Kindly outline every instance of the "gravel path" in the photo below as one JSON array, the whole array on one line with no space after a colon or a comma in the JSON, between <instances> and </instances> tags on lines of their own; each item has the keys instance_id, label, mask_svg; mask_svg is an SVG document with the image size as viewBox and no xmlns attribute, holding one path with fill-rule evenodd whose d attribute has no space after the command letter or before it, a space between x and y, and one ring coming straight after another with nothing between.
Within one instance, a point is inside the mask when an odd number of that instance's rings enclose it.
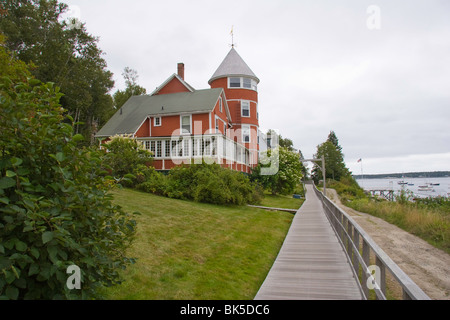
<instances>
[{"instance_id":1,"label":"gravel path","mask_svg":"<svg viewBox=\"0 0 450 320\"><path fill-rule=\"evenodd\" d=\"M359 212L345 206L341 203L335 190L329 188L326 195L351 216L409 277L433 300L450 300L450 255L443 251L434 247L423 240L381 219L368 214Z\"/></svg>"}]
</instances>

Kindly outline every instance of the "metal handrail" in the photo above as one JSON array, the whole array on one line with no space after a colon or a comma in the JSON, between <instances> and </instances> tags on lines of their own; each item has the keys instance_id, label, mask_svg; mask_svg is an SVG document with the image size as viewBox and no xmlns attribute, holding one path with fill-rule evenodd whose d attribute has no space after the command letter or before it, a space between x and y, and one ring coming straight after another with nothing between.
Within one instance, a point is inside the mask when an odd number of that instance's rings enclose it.
<instances>
[{"instance_id":1,"label":"metal handrail","mask_svg":"<svg viewBox=\"0 0 450 320\"><path fill-rule=\"evenodd\" d=\"M370 237L346 212L341 209L314 186L314 190L321 201L325 212L347 256L349 263L353 266L353 271L360 284L364 298L368 299L370 289L374 289L377 299L386 300L386 269L389 271L402 288L404 300L432 300L414 282ZM370 264L370 257L371 251L375 256L375 267ZM360 271L362 276L359 277Z\"/></svg>"}]
</instances>

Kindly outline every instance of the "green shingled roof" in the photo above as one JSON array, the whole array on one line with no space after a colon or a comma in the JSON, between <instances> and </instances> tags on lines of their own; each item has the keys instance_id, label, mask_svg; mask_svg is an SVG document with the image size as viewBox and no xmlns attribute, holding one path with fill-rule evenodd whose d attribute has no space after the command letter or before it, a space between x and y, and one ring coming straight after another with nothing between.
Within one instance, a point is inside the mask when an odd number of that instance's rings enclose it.
<instances>
[{"instance_id":1,"label":"green shingled roof","mask_svg":"<svg viewBox=\"0 0 450 320\"><path fill-rule=\"evenodd\" d=\"M193 92L186 92L153 96L145 95L131 97L111 118L101 129L96 135L96 137L107 137L119 134L134 134L139 128L148 116L160 116L185 113L192 113L211 112L214 108L221 92L223 88L215 88L213 89L197 90Z\"/></svg>"}]
</instances>

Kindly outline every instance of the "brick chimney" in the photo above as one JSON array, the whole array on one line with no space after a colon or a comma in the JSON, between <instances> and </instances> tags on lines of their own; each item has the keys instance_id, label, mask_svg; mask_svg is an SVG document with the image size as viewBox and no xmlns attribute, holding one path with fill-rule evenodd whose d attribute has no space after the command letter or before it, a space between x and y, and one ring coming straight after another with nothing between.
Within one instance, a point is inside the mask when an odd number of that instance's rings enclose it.
<instances>
[{"instance_id":1,"label":"brick chimney","mask_svg":"<svg viewBox=\"0 0 450 320\"><path fill-rule=\"evenodd\" d=\"M184 63L178 63L178 76L184 80Z\"/></svg>"}]
</instances>

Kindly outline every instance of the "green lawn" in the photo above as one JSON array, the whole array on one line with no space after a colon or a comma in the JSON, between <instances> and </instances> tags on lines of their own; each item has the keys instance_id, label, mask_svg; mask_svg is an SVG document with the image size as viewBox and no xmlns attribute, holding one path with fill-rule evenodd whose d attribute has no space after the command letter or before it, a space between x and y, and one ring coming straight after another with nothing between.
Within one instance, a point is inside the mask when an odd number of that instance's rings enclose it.
<instances>
[{"instance_id":1,"label":"green lawn","mask_svg":"<svg viewBox=\"0 0 450 320\"><path fill-rule=\"evenodd\" d=\"M260 204L262 206L277 208L295 209L299 209L303 203L305 199L296 199L291 195L292 196L277 195L273 195L268 192L264 193L265 197Z\"/></svg>"},{"instance_id":2,"label":"green lawn","mask_svg":"<svg viewBox=\"0 0 450 320\"><path fill-rule=\"evenodd\" d=\"M293 218L292 213L272 212L243 206L226 207L171 199L128 189L114 191L115 202L130 212L139 211L143 215L137 216L138 226L137 237L133 247L128 254L138 259L135 265L131 265L124 273L125 281L122 285L105 290L106 299L177 299L181 300L190 299L223 300L253 299L273 263L283 242Z\"/></svg>"}]
</instances>

